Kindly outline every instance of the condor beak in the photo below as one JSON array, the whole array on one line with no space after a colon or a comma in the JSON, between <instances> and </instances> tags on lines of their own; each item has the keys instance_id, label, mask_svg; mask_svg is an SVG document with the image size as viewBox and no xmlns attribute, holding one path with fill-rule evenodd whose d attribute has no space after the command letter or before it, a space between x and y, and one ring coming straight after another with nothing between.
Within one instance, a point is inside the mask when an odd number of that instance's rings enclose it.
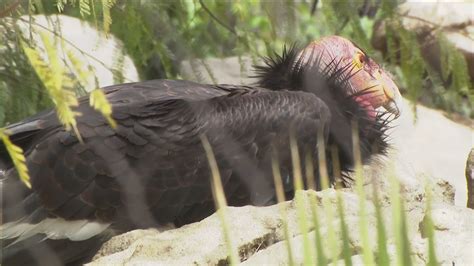
<instances>
[{"instance_id":1,"label":"condor beak","mask_svg":"<svg viewBox=\"0 0 474 266\"><path fill-rule=\"evenodd\" d=\"M402 97L397 86L393 81L383 70L378 70L375 78L377 82L383 91L383 96L381 100L381 105L384 109L390 113L394 114L397 118L400 116L402 103Z\"/></svg>"},{"instance_id":2,"label":"condor beak","mask_svg":"<svg viewBox=\"0 0 474 266\"><path fill-rule=\"evenodd\" d=\"M400 116L401 112L400 108L401 106L401 97L402 96L391 99L382 106L389 112L395 115L397 119Z\"/></svg>"}]
</instances>

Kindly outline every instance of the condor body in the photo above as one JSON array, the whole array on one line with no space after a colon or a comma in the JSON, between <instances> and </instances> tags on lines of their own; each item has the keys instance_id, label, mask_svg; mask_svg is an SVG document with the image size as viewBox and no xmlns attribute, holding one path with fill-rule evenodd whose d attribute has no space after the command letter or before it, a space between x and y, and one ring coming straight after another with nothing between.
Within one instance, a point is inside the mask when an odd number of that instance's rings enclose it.
<instances>
[{"instance_id":1,"label":"condor body","mask_svg":"<svg viewBox=\"0 0 474 266\"><path fill-rule=\"evenodd\" d=\"M89 257L104 240L112 235L132 229L154 227L170 223L178 226L201 220L214 212L208 161L201 142L201 135L208 138L216 157L224 189L229 205L236 206L251 204L260 206L276 203L271 166L272 155L278 159L286 192L290 198L293 192L292 169L289 146L290 135L295 138L302 156L310 155L314 165L318 165L317 146L318 133L327 148L336 147L342 172L350 171L353 165L352 127L357 123L362 158L365 163L372 155L383 153L387 147L385 132L388 122L383 113L374 114L373 110L385 104L393 106L394 98L380 99L376 85L361 82L357 77L367 70L354 68L352 50L348 52L350 61L345 61L346 54L324 53L325 42L315 43L300 51L293 47L281 56L266 60L266 66L256 68L260 82L254 86L224 85L205 85L187 81L159 80L117 85L103 89L113 108L113 117L119 126L113 130L101 115L90 107L87 98L81 98L77 111L83 114L77 118L77 126L83 140L81 144L74 132L65 131L52 109L9 127L11 140L25 151L32 186L29 190L20 181L4 148L0 146L0 164L5 170L1 183L2 195L2 259L4 265L37 262L47 264L80 262ZM346 39L336 38L358 53L363 53ZM398 96L398 89L381 86L379 90L395 90ZM314 175L318 184L319 176L317 170ZM347 185L349 181L346 177L342 183ZM333 169L329 159L328 169Z\"/></svg>"}]
</instances>

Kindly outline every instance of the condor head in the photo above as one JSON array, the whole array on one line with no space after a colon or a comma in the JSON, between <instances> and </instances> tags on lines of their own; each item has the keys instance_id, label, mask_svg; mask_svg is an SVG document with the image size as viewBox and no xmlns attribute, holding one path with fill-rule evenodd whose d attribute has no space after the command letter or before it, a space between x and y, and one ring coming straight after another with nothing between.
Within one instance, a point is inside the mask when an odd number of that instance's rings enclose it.
<instances>
[{"instance_id":1,"label":"condor head","mask_svg":"<svg viewBox=\"0 0 474 266\"><path fill-rule=\"evenodd\" d=\"M281 55L276 53L272 56L264 59L265 65L255 67L259 86L275 90L285 89L290 90L298 90L303 89L305 80L309 74L312 84L318 81L328 81L331 77L336 78L336 83L344 86L335 86L344 89L344 94L351 97L366 110L368 116L375 120L377 114L376 110L382 107L389 113L399 116L402 98L398 89L389 74L358 46L349 40L339 36L328 36L313 42L302 49L298 49L294 45L289 48L285 48Z\"/></svg>"},{"instance_id":2,"label":"condor head","mask_svg":"<svg viewBox=\"0 0 474 266\"><path fill-rule=\"evenodd\" d=\"M402 98L398 88L388 73L359 47L351 41L339 36L329 36L316 41L312 42L299 53L299 59L300 65L305 65L306 67L317 64L321 71L326 72L326 75L331 75L338 71L346 71L347 81L350 87L347 94L355 96L353 97L360 105L365 107L369 116L375 117L377 108L382 107L387 111L398 117L400 113L401 102Z\"/></svg>"}]
</instances>

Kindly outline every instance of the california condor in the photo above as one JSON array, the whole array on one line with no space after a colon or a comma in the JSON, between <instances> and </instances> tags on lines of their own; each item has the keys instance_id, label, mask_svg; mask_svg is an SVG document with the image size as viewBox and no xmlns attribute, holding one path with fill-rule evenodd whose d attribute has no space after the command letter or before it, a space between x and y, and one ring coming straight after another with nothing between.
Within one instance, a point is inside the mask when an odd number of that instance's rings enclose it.
<instances>
[{"instance_id":1,"label":"california condor","mask_svg":"<svg viewBox=\"0 0 474 266\"><path fill-rule=\"evenodd\" d=\"M302 152L313 154L314 164L318 163L316 148L318 131L322 134L327 147L337 146L342 171L350 171L354 164L351 133L353 120L358 124L362 156L364 163L376 154L383 154L387 147L385 131L390 120L378 108L383 107L391 113L398 114L397 103L401 97L396 86L379 65L352 42L341 37L331 36L312 43L302 50L292 47L284 51L282 55L266 59L265 65L256 68L258 83L254 86L228 85L205 85L187 81L157 80L109 86L103 89L113 107L113 117L119 125L113 130L101 115L90 107L87 98L81 98L77 110L83 114L77 118L78 128L85 143L80 143L74 133L64 129L59 122L54 111L50 110L10 126L11 140L25 151L32 186L31 191L20 182L4 147L0 147L0 164L6 170L1 182L2 196L2 259L4 265L24 265L36 261L47 265L83 262L108 237L131 229L153 227L171 223L178 226L201 220L214 212L214 205L210 184L210 171L200 136L205 135L209 140L216 156L229 206L268 205L276 202L270 161L273 151L277 151L286 191L290 194L293 190L291 161L289 149L289 132L292 131Z\"/></svg>"}]
</instances>

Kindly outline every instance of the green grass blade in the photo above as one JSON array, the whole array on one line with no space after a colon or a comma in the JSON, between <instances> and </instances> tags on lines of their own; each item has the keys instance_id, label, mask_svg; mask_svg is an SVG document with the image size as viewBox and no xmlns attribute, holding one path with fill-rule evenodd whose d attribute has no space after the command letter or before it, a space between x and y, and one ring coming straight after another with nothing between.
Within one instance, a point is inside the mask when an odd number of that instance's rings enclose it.
<instances>
[{"instance_id":1,"label":"green grass blade","mask_svg":"<svg viewBox=\"0 0 474 266\"><path fill-rule=\"evenodd\" d=\"M386 265L390 265L390 261L387 248L387 241L388 243L386 232L383 216L382 210L380 202L378 193L378 189L374 183L373 185L373 202L375 209L377 228L377 251L376 264L384 266Z\"/></svg>"},{"instance_id":2,"label":"green grass blade","mask_svg":"<svg viewBox=\"0 0 474 266\"><path fill-rule=\"evenodd\" d=\"M369 239L368 222L367 217L365 194L363 183L364 183L362 173L362 165L360 149L358 123L352 123L353 154L355 161L355 168L356 190L359 200L359 222L361 238L362 245L362 249L363 260L365 265L374 265L374 260L373 255Z\"/></svg>"},{"instance_id":3,"label":"green grass blade","mask_svg":"<svg viewBox=\"0 0 474 266\"><path fill-rule=\"evenodd\" d=\"M326 218L328 241L329 248L331 252L330 256L333 264L336 265L338 258L338 246L336 240L336 235L333 226L334 216L327 189L329 188L329 181L327 167L325 147L322 130L320 129L317 136L317 145L318 153L319 171L322 190L327 190L322 192L324 195L322 201L323 208L325 212Z\"/></svg>"},{"instance_id":4,"label":"green grass blade","mask_svg":"<svg viewBox=\"0 0 474 266\"><path fill-rule=\"evenodd\" d=\"M411 265L410 252L407 253L407 245L409 245L408 240L406 236L406 228L405 215L402 201L400 197L400 186L398 180L393 173L389 174L389 178L391 190L390 194L391 206L392 210L393 230L394 234L397 258L396 264L399 265ZM406 263L408 259L408 264Z\"/></svg>"},{"instance_id":5,"label":"green grass blade","mask_svg":"<svg viewBox=\"0 0 474 266\"><path fill-rule=\"evenodd\" d=\"M430 266L435 266L439 265L436 255L435 245L434 232L435 232L433 222L431 215L432 207L432 200L431 187L427 184L425 191L426 191L427 203L425 218L423 225L424 234L427 235L428 239L428 261L427 265Z\"/></svg>"},{"instance_id":6,"label":"green grass blade","mask_svg":"<svg viewBox=\"0 0 474 266\"><path fill-rule=\"evenodd\" d=\"M285 196L283 187L281 174L277 158L276 151L274 151L272 158L272 169L274 180L277 199L278 203L285 202ZM294 265L294 261L292 252L291 243L291 239L288 226L287 217L287 213L284 205L280 204L280 213L282 218L282 222L284 231L284 235L286 240L286 245L288 256L288 261L290 266Z\"/></svg>"},{"instance_id":7,"label":"green grass blade","mask_svg":"<svg viewBox=\"0 0 474 266\"><path fill-rule=\"evenodd\" d=\"M409 266L413 265L413 263L411 257L411 251L410 240L408 236L408 231L407 224L406 213L404 210L404 205L402 201L400 205L401 207L401 216L400 214L401 220L401 226L400 231L401 229L402 244L403 260L402 262L404 266Z\"/></svg>"},{"instance_id":8,"label":"green grass blade","mask_svg":"<svg viewBox=\"0 0 474 266\"><path fill-rule=\"evenodd\" d=\"M31 189L31 183L28 168L26 163L26 159L23 152L22 148L14 144L10 139L7 130L0 128L0 140L3 144L13 163L17 171L18 176L24 185Z\"/></svg>"},{"instance_id":9,"label":"green grass blade","mask_svg":"<svg viewBox=\"0 0 474 266\"><path fill-rule=\"evenodd\" d=\"M339 191L337 193L337 197L338 215L339 215L341 231L343 248L342 252L344 261L346 266L352 266L352 253L350 249L349 242L350 242L347 225L345 221L345 216L342 197Z\"/></svg>"},{"instance_id":10,"label":"green grass blade","mask_svg":"<svg viewBox=\"0 0 474 266\"><path fill-rule=\"evenodd\" d=\"M303 245L304 265L312 265L314 260L312 253L313 248L309 240L308 231L308 222L306 214L306 204L305 199L301 193L303 189L303 183L301 167L301 162L300 158L296 138L292 129L290 132L290 148L293 167L293 173L295 196L295 201L298 220L299 228L303 238Z\"/></svg>"},{"instance_id":11,"label":"green grass blade","mask_svg":"<svg viewBox=\"0 0 474 266\"><path fill-rule=\"evenodd\" d=\"M316 258L316 265L320 266L327 265L327 259L324 253L322 239L320 229L319 218L317 212L317 202L316 195L310 195L310 204L314 226L315 236ZM305 174L307 182L309 188L314 190L316 189L314 173L314 169L313 160L311 155L308 151L305 158L306 162L305 163Z\"/></svg>"},{"instance_id":12,"label":"green grass blade","mask_svg":"<svg viewBox=\"0 0 474 266\"><path fill-rule=\"evenodd\" d=\"M221 221L223 232L225 242L230 259L230 265L237 265L240 261L236 250L233 245L229 228L229 223L227 219L226 212L226 208L227 204L223 188L219 171L218 166L213 153L212 148L206 136L201 135L201 140L207 156L211 171L212 177L212 189L214 200L216 205L217 213Z\"/></svg>"}]
</instances>

